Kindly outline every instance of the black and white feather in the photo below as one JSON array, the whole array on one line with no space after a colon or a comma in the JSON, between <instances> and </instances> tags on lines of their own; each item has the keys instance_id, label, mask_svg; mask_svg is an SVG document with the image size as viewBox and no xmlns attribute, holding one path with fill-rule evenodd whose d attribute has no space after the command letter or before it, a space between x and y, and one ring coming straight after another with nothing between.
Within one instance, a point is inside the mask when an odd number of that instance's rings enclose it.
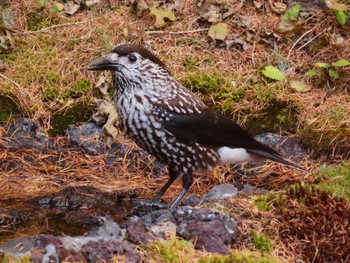
<instances>
[{"instance_id":1,"label":"black and white feather","mask_svg":"<svg viewBox=\"0 0 350 263\"><path fill-rule=\"evenodd\" d=\"M170 179L153 200L158 200L177 177L182 176L183 189L171 206L176 206L192 185L193 181L192 172L198 169L212 169L215 165L248 161L258 161L269 159L292 167L300 170L304 170L286 160L274 150L257 141L233 121L211 110L197 97L173 78L164 63L152 53L140 45L126 44L115 47L111 54L98 59L88 65L88 70L111 70L115 88L115 103L120 119L120 128L141 147L153 155L160 161L168 165Z\"/></svg>"}]
</instances>

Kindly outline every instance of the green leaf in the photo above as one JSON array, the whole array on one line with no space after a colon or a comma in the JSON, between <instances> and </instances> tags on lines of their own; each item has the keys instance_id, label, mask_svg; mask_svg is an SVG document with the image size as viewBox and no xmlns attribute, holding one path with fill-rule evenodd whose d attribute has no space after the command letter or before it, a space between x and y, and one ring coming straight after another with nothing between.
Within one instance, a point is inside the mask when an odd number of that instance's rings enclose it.
<instances>
[{"instance_id":1,"label":"green leaf","mask_svg":"<svg viewBox=\"0 0 350 263\"><path fill-rule=\"evenodd\" d=\"M318 62L314 64L315 67L324 68L329 68L330 66L330 64L322 62Z\"/></svg>"},{"instance_id":2,"label":"green leaf","mask_svg":"<svg viewBox=\"0 0 350 263\"><path fill-rule=\"evenodd\" d=\"M328 71L330 76L334 78L334 79L338 79L339 77L339 73L336 71L332 69L328 69L330 70Z\"/></svg>"},{"instance_id":3,"label":"green leaf","mask_svg":"<svg viewBox=\"0 0 350 263\"><path fill-rule=\"evenodd\" d=\"M150 10L151 14L152 14L156 17L156 21L155 22L154 27L159 28L163 27L165 24L165 19L167 19L173 21L176 19L176 18L173 12L172 11L168 11L160 9L157 8L155 4Z\"/></svg>"},{"instance_id":4,"label":"green leaf","mask_svg":"<svg viewBox=\"0 0 350 263\"><path fill-rule=\"evenodd\" d=\"M350 65L350 62L347 60L342 59L337 61L333 63L332 62L332 66L337 67L347 66Z\"/></svg>"},{"instance_id":5,"label":"green leaf","mask_svg":"<svg viewBox=\"0 0 350 263\"><path fill-rule=\"evenodd\" d=\"M291 87L297 91L300 92L305 92L309 90L310 90L310 85L305 82L301 80L296 79L292 79L290 82Z\"/></svg>"},{"instance_id":6,"label":"green leaf","mask_svg":"<svg viewBox=\"0 0 350 263\"><path fill-rule=\"evenodd\" d=\"M303 75L306 77L312 77L317 75L317 72L314 70L310 70Z\"/></svg>"},{"instance_id":7,"label":"green leaf","mask_svg":"<svg viewBox=\"0 0 350 263\"><path fill-rule=\"evenodd\" d=\"M225 23L216 23L218 24L214 24L209 28L208 32L208 36L215 40L225 40L225 39L228 34L228 25Z\"/></svg>"},{"instance_id":8,"label":"green leaf","mask_svg":"<svg viewBox=\"0 0 350 263\"><path fill-rule=\"evenodd\" d=\"M49 7L49 12L53 14L55 14L63 10L64 6L63 4L59 3L55 3L50 9Z\"/></svg>"},{"instance_id":9,"label":"green leaf","mask_svg":"<svg viewBox=\"0 0 350 263\"><path fill-rule=\"evenodd\" d=\"M285 77L284 73L275 67L270 65L267 65L264 70L262 70L263 75L271 79L278 80L284 80L285 78Z\"/></svg>"},{"instance_id":10,"label":"green leaf","mask_svg":"<svg viewBox=\"0 0 350 263\"><path fill-rule=\"evenodd\" d=\"M345 12L343 11L336 11L335 14L336 18L340 25L344 25L346 24L347 16Z\"/></svg>"},{"instance_id":11,"label":"green leaf","mask_svg":"<svg viewBox=\"0 0 350 263\"><path fill-rule=\"evenodd\" d=\"M42 7L46 6L49 2L49 0L36 0L36 2L37 6Z\"/></svg>"},{"instance_id":12,"label":"green leaf","mask_svg":"<svg viewBox=\"0 0 350 263\"><path fill-rule=\"evenodd\" d=\"M301 5L299 4L297 4L287 10L282 17L282 20L294 20L298 19L299 14L301 10Z\"/></svg>"}]
</instances>

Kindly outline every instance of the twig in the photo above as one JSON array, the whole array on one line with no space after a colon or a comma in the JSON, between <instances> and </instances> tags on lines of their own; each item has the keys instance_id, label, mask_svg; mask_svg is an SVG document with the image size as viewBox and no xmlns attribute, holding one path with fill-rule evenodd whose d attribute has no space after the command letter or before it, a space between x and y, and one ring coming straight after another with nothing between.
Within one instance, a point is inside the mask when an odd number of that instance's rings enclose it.
<instances>
[{"instance_id":1,"label":"twig","mask_svg":"<svg viewBox=\"0 0 350 263\"><path fill-rule=\"evenodd\" d=\"M21 88L20 84L19 84L16 82L12 80L6 76L1 73L0 74L1 77L15 85L16 87Z\"/></svg>"},{"instance_id":2,"label":"twig","mask_svg":"<svg viewBox=\"0 0 350 263\"><path fill-rule=\"evenodd\" d=\"M327 28L321 32L311 39L304 44L295 51L297 51L301 50L303 48L317 38L321 35L330 28Z\"/></svg>"},{"instance_id":3,"label":"twig","mask_svg":"<svg viewBox=\"0 0 350 263\"><path fill-rule=\"evenodd\" d=\"M171 32L165 31L147 31L144 33L150 35L155 34L168 34L172 35L179 34L187 34L192 33L201 32L209 30L209 28L202 28L204 29L200 29L185 31L179 31L175 32L169 31Z\"/></svg>"},{"instance_id":4,"label":"twig","mask_svg":"<svg viewBox=\"0 0 350 263\"><path fill-rule=\"evenodd\" d=\"M314 27L307 31L297 39L295 43L294 43L288 53L287 60L288 60L294 47L308 34L314 30L319 26L321 25L317 24Z\"/></svg>"},{"instance_id":5,"label":"twig","mask_svg":"<svg viewBox=\"0 0 350 263\"><path fill-rule=\"evenodd\" d=\"M72 23L67 23L54 25L47 27L41 29L36 31L27 31L21 33L23 34L34 34L43 32L48 31L52 29L58 28L61 27L76 25L86 23L92 20L93 19L88 20L80 21Z\"/></svg>"}]
</instances>

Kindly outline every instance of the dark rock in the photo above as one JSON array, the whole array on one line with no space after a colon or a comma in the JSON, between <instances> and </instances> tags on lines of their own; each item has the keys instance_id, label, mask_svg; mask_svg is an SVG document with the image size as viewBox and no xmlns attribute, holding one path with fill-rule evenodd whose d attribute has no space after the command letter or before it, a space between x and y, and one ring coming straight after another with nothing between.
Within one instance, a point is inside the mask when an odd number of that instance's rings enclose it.
<instances>
[{"instance_id":1,"label":"dark rock","mask_svg":"<svg viewBox=\"0 0 350 263\"><path fill-rule=\"evenodd\" d=\"M23 149L35 149L43 152L50 149L60 150L49 137L40 130L38 124L34 121L30 119L24 118L17 119L6 127L6 132L2 138L2 141L0 145L0 148L6 148L12 150Z\"/></svg>"},{"instance_id":2,"label":"dark rock","mask_svg":"<svg viewBox=\"0 0 350 263\"><path fill-rule=\"evenodd\" d=\"M300 143L294 139L293 138L283 137L275 134L269 133L264 133L254 137L255 139L268 146L277 150L284 158L289 159L295 162L299 162L303 160L307 155L307 149Z\"/></svg>"},{"instance_id":3,"label":"dark rock","mask_svg":"<svg viewBox=\"0 0 350 263\"><path fill-rule=\"evenodd\" d=\"M232 185L230 184L221 184L213 187L209 192L204 195L204 200L207 201L212 201L220 199L227 199L232 197L236 197L238 194L238 189Z\"/></svg>"},{"instance_id":4,"label":"dark rock","mask_svg":"<svg viewBox=\"0 0 350 263\"><path fill-rule=\"evenodd\" d=\"M87 123L77 127L74 125L69 125L66 131L67 136L71 146L74 148L83 148L86 153L93 156L104 153L106 152L105 145L100 138L102 134L102 128L93 123Z\"/></svg>"},{"instance_id":5,"label":"dark rock","mask_svg":"<svg viewBox=\"0 0 350 263\"><path fill-rule=\"evenodd\" d=\"M153 233L146 228L146 226L140 217L134 216L133 216L126 222L127 227L127 231L129 240L134 243L139 244L144 244L151 243L155 238Z\"/></svg>"},{"instance_id":6,"label":"dark rock","mask_svg":"<svg viewBox=\"0 0 350 263\"><path fill-rule=\"evenodd\" d=\"M133 263L140 262L140 257L135 251L136 246L126 241L106 241L102 240L100 241L91 241L86 244L82 249L82 253L87 261L88 262L98 263L107 262L112 262L112 259L119 256L125 256L126 262Z\"/></svg>"},{"instance_id":7,"label":"dark rock","mask_svg":"<svg viewBox=\"0 0 350 263\"><path fill-rule=\"evenodd\" d=\"M174 216L178 226L177 230L177 234L186 240L196 240L195 249L204 249L209 252L220 253L226 254L229 250L230 246L235 240L237 233L237 224L232 219L225 215L216 212L212 212L206 209L191 209L184 207L180 207L175 212Z\"/></svg>"},{"instance_id":8,"label":"dark rock","mask_svg":"<svg viewBox=\"0 0 350 263\"><path fill-rule=\"evenodd\" d=\"M38 203L41 207L48 208L53 208L63 210L67 210L74 211L81 208L98 208L111 206L115 206L120 199L121 199L118 193L110 193L102 192L95 188L88 186L81 187L68 187L57 193L48 195L43 197L39 197L32 200L31 202Z\"/></svg>"}]
</instances>

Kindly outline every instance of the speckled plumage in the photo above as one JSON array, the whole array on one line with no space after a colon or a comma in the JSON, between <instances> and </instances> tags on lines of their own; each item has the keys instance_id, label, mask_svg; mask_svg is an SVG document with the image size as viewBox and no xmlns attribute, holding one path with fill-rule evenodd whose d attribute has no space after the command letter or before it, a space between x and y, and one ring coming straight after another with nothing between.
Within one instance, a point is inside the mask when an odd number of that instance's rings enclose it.
<instances>
[{"instance_id":1,"label":"speckled plumage","mask_svg":"<svg viewBox=\"0 0 350 263\"><path fill-rule=\"evenodd\" d=\"M126 44L115 47L112 53L93 62L87 68L91 70L111 70L115 87L115 103L120 119L120 128L141 147L153 155L160 161L168 165L170 179L154 199L159 200L162 195L178 176L182 174L183 190L171 206L176 206L189 189L193 181L192 172L197 169L210 169L217 164L240 161L255 161L267 158L300 169L291 163L285 160L274 150L258 142L231 120L212 111L192 93L174 79L165 65L152 53L140 45Z\"/></svg>"}]
</instances>

